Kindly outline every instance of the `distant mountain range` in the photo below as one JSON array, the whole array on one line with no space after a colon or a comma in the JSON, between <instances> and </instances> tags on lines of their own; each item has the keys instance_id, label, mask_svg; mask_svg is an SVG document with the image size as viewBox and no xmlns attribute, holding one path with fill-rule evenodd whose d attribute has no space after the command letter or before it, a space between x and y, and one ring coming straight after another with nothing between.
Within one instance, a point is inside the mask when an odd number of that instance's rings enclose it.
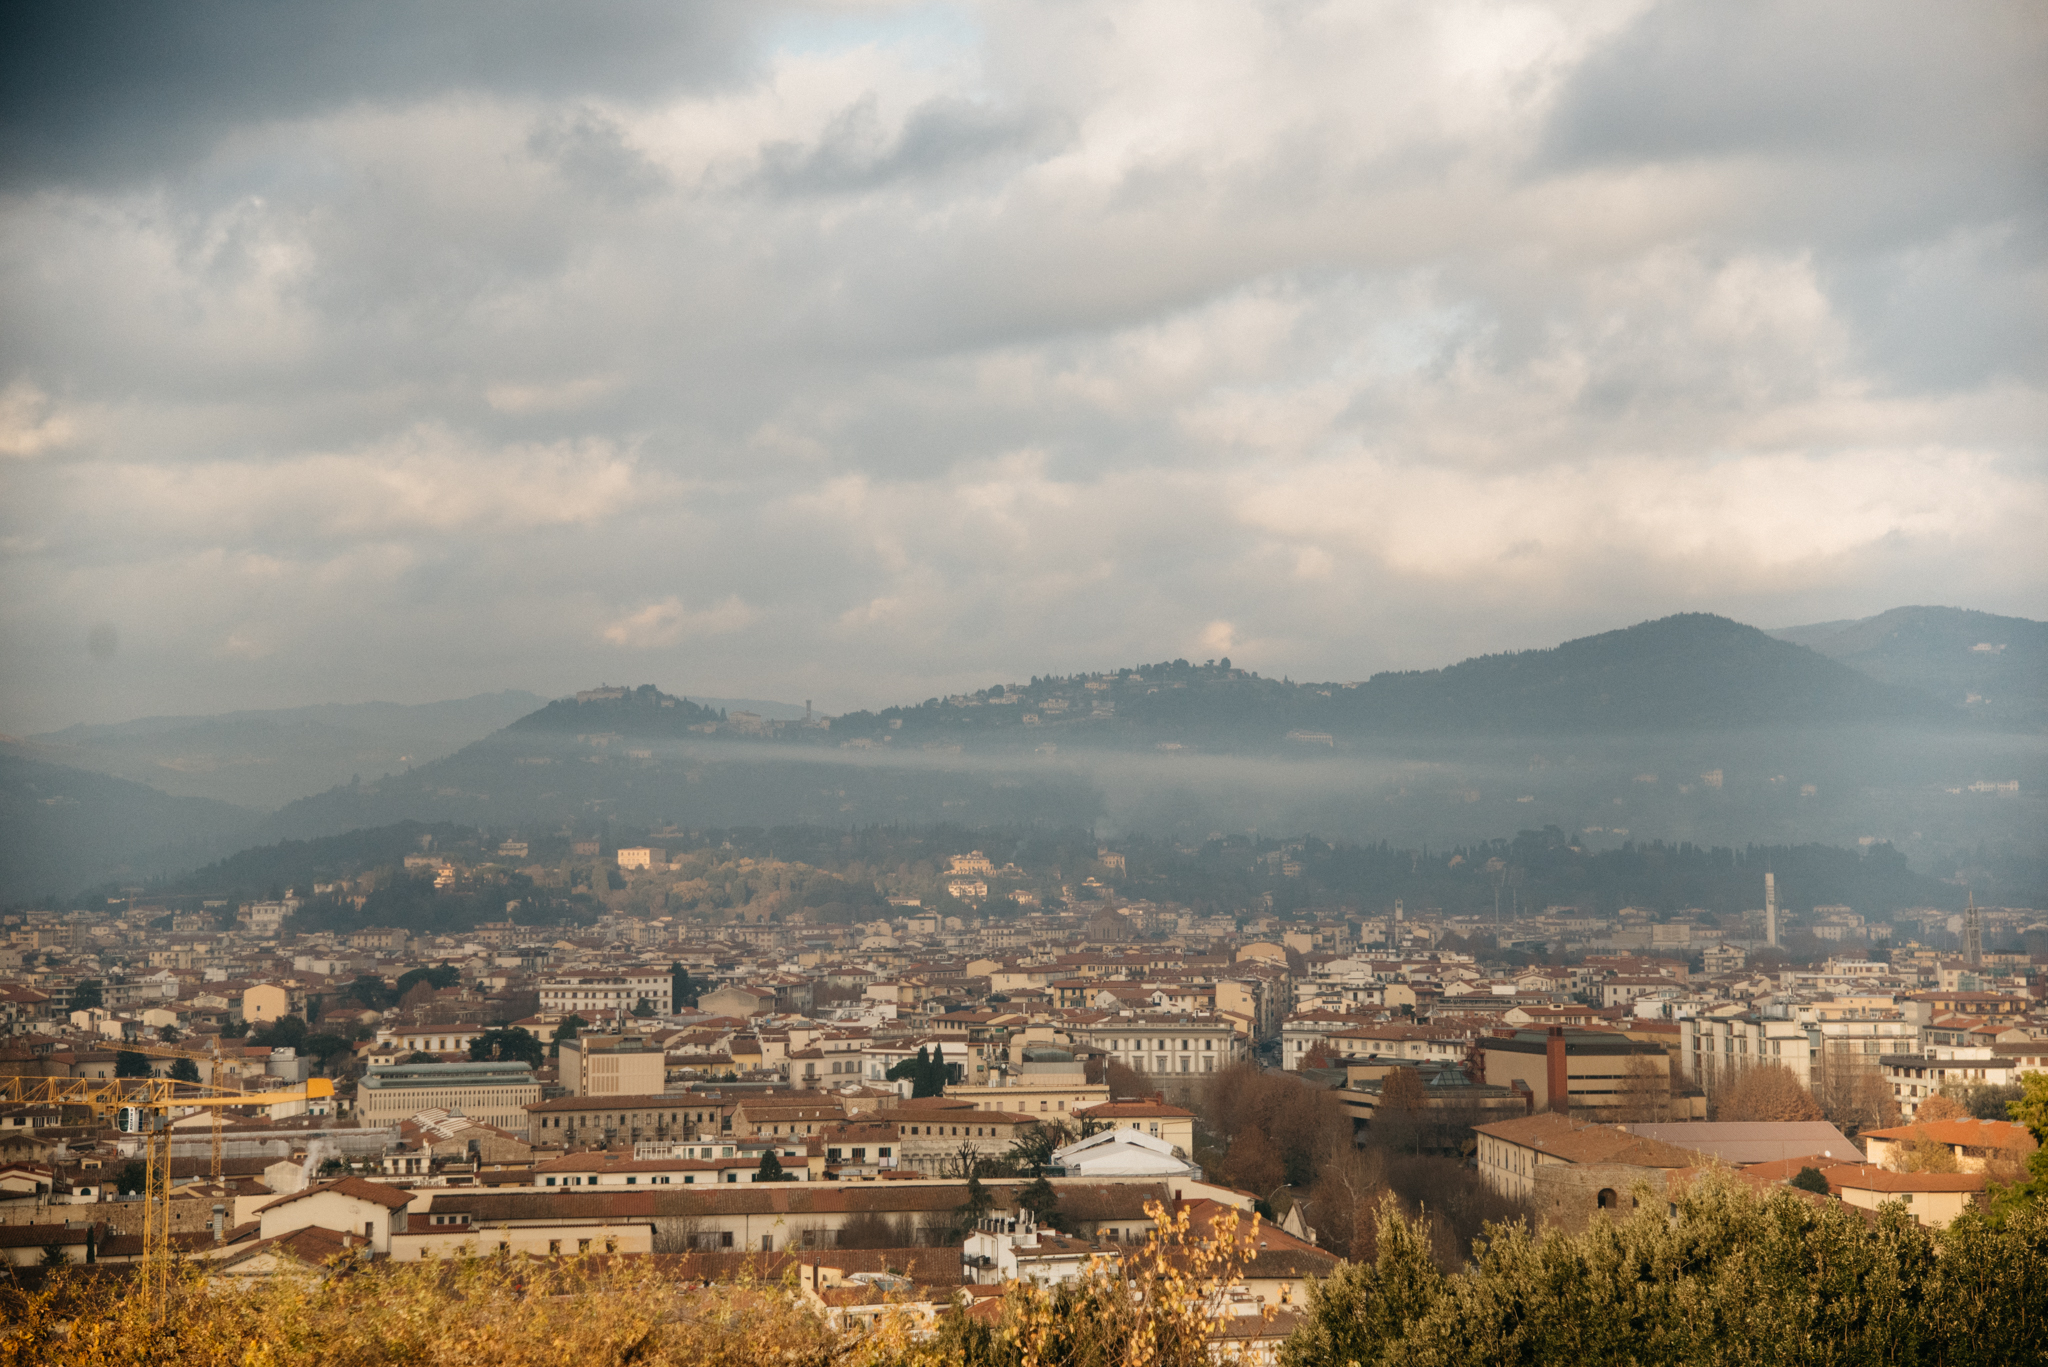
<instances>
[{"instance_id":1,"label":"distant mountain range","mask_svg":"<svg viewBox=\"0 0 2048 1367\"><path fill-rule=\"evenodd\" d=\"M143 784L40 760L16 742L0 743L0 899L13 900L50 894L66 894L103 882L132 882L192 868L240 847L254 831L259 813L206 798L169 795Z\"/></svg>"},{"instance_id":2,"label":"distant mountain range","mask_svg":"<svg viewBox=\"0 0 2048 1367\"><path fill-rule=\"evenodd\" d=\"M1359 683L1298 683L1232 667L1228 660L1198 664L1177 660L1080 676L1035 678L912 705L841 715L825 726L753 715L721 717L718 708L665 694L653 685L599 690L552 703L508 727L508 735L607 732L636 739L682 739L701 734L824 748L848 744L955 743L974 750L1044 744L1152 748L1164 744L1235 753L1313 745L1428 737L1607 735L1763 727L1838 727L1874 724L1967 725L1967 714L1916 689L1877 680L1815 652L1721 617L1689 613L1577 640L1554 648L1480 657L1437 670L1380 674Z\"/></svg>"},{"instance_id":3,"label":"distant mountain range","mask_svg":"<svg viewBox=\"0 0 2048 1367\"><path fill-rule=\"evenodd\" d=\"M0 860L0 898L67 890L109 875L219 852L220 843L305 839L408 820L458 822L491 829L958 822L971 825L1095 822L1199 838L1213 829L1256 829L1433 842L1553 824L1600 839L1980 841L2047 830L2048 722L2040 708L2043 624L1946 609L1911 608L1866 621L1764 632L1714 615L1679 615L1538 650L1474 658L1439 670L1385 673L1357 683L1294 683L1216 662L1170 661L1082 676L1035 678L908 706L822 718L788 704L677 697L648 684L552 701L510 692L411 709L379 704L77 727L0 748L8 829L41 833L36 857ZM58 788L62 764L153 784Z\"/></svg>"},{"instance_id":4,"label":"distant mountain range","mask_svg":"<svg viewBox=\"0 0 2048 1367\"><path fill-rule=\"evenodd\" d=\"M2006 725L2035 728L2048 726L2048 623L1946 607L1901 607L1870 618L1781 629L1770 633L1779 639L1805 647L1882 682L1915 689L1967 713Z\"/></svg>"},{"instance_id":5,"label":"distant mountain range","mask_svg":"<svg viewBox=\"0 0 2048 1367\"><path fill-rule=\"evenodd\" d=\"M543 706L546 700L526 691L513 690L423 705L385 703L337 704L203 716L152 717L111 725L77 725L26 739L37 758L146 783L173 795L204 797L262 811L357 777L374 778L443 757Z\"/></svg>"}]
</instances>

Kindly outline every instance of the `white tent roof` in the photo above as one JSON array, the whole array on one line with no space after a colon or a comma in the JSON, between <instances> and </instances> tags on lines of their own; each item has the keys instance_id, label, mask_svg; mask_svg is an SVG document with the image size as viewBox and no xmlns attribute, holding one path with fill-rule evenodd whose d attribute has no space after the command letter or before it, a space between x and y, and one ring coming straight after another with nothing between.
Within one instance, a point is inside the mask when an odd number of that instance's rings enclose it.
<instances>
[{"instance_id":1,"label":"white tent roof","mask_svg":"<svg viewBox=\"0 0 2048 1367\"><path fill-rule=\"evenodd\" d=\"M1175 1156L1173 1146L1160 1138L1127 1128L1105 1130L1057 1150L1052 1156L1054 1163L1077 1175L1132 1175L1161 1176L1186 1174L1192 1170L1185 1161Z\"/></svg>"}]
</instances>

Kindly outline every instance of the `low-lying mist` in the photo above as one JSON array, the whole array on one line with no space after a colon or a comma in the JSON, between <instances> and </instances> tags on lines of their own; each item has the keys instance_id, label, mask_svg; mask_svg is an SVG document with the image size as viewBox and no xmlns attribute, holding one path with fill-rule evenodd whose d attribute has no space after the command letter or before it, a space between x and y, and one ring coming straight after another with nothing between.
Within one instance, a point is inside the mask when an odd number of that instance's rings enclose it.
<instances>
[{"instance_id":1,"label":"low-lying mist","mask_svg":"<svg viewBox=\"0 0 2048 1367\"><path fill-rule=\"evenodd\" d=\"M1250 832L1423 845L1495 838L1552 824L1596 846L1631 841L1891 843L1910 853L2039 840L2048 826L2048 738L2005 735L1806 729L1607 737L1424 739L1365 747L1308 745L1294 758L1207 753L1188 748L1137 750L1042 743L1033 747L838 748L723 739L648 740L506 732L410 773L343 787L289 806L265 825L268 838L312 836L402 819L451 820L492 828L610 823L652 830L790 825L854 826L948 822L970 826L1091 825L1104 835L1139 833L1184 840Z\"/></svg>"}]
</instances>

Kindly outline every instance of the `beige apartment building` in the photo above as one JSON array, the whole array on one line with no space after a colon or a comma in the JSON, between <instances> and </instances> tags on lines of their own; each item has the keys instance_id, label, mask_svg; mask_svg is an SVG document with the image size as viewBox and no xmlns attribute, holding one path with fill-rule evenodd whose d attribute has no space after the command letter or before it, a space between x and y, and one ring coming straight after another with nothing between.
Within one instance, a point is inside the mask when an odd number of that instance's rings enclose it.
<instances>
[{"instance_id":1,"label":"beige apartment building","mask_svg":"<svg viewBox=\"0 0 2048 1367\"><path fill-rule=\"evenodd\" d=\"M610 1010L625 1013L633 1011L640 1001L646 1000L657 1015L670 1015L672 1008L673 981L666 969L641 969L618 973L564 975L543 980L538 991L541 1015L554 1020L573 1014Z\"/></svg>"},{"instance_id":2,"label":"beige apartment building","mask_svg":"<svg viewBox=\"0 0 2048 1367\"><path fill-rule=\"evenodd\" d=\"M1116 1015L1086 1024L1072 1024L1065 1031L1074 1042L1107 1053L1112 1059L1142 1073L1174 1075L1214 1073L1250 1055L1247 1040L1232 1023L1222 1018L1133 1014Z\"/></svg>"},{"instance_id":3,"label":"beige apartment building","mask_svg":"<svg viewBox=\"0 0 2048 1367\"><path fill-rule=\"evenodd\" d=\"M652 1041L637 1035L585 1035L559 1043L559 1078L570 1096L589 1097L660 1094L666 1086L666 1060L663 1050Z\"/></svg>"},{"instance_id":4,"label":"beige apartment building","mask_svg":"<svg viewBox=\"0 0 2048 1367\"><path fill-rule=\"evenodd\" d=\"M1014 1065L1004 1085L950 1087L945 1094L949 1100L971 1102L977 1110L1043 1119L1063 1119L1078 1110L1111 1101L1109 1086L1085 1082L1085 1066L1067 1050L1040 1046L1026 1046L1021 1064Z\"/></svg>"}]
</instances>

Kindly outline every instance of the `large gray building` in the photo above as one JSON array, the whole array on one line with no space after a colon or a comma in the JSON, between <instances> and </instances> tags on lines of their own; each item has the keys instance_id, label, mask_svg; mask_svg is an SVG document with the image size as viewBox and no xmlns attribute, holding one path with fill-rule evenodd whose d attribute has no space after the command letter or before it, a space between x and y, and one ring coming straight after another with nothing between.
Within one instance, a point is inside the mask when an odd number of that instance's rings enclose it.
<instances>
[{"instance_id":1,"label":"large gray building","mask_svg":"<svg viewBox=\"0 0 2048 1367\"><path fill-rule=\"evenodd\" d=\"M363 1123L372 1126L393 1124L423 1110L439 1108L526 1137L528 1125L527 1107L540 1101L541 1090L530 1066L522 1062L483 1062L408 1064L372 1068L358 1085L356 1112Z\"/></svg>"}]
</instances>

